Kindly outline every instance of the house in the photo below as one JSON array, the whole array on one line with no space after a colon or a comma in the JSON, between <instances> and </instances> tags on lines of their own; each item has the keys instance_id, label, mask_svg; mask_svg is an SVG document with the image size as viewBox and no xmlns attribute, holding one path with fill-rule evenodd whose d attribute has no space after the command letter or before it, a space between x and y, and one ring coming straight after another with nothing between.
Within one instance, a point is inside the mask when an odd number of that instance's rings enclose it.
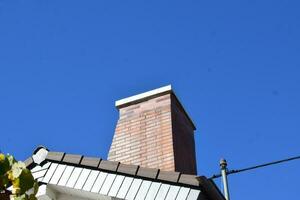
<instances>
[{"instance_id":1,"label":"house","mask_svg":"<svg viewBox=\"0 0 300 200\"><path fill-rule=\"evenodd\" d=\"M142 200L220 200L226 200L212 180L197 175L194 135L195 125L176 96L171 86L167 86L117 101L115 102L120 114L107 160L60 152L49 151L46 147L38 147L31 156L25 162L27 166L32 172L34 178L38 180L40 186L37 199L44 200L70 200L88 199L111 200L115 199Z\"/></svg>"}]
</instances>

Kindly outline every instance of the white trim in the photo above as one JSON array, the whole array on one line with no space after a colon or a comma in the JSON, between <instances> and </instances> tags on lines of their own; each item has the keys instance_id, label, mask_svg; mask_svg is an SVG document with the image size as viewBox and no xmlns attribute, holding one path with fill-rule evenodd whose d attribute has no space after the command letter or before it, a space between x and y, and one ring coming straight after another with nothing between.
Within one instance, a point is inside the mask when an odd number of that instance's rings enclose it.
<instances>
[{"instance_id":1,"label":"white trim","mask_svg":"<svg viewBox=\"0 0 300 200\"><path fill-rule=\"evenodd\" d=\"M56 200L56 195L55 191L51 190L47 185L41 185L39 188L36 196L38 200Z\"/></svg>"},{"instance_id":2,"label":"white trim","mask_svg":"<svg viewBox=\"0 0 300 200\"><path fill-rule=\"evenodd\" d=\"M48 153L48 151L46 149L42 148L38 150L39 151L35 153L32 157L32 158L34 162L34 163L41 164L42 161L44 161Z\"/></svg>"},{"instance_id":3,"label":"white trim","mask_svg":"<svg viewBox=\"0 0 300 200\"><path fill-rule=\"evenodd\" d=\"M176 195L177 196L176 200L185 200L187 196L189 200L195 200L199 197L200 190L194 189L193 190L187 186L185 187L178 185L175 183L163 183L159 180L149 180L138 177L132 177L128 175L119 175L114 172L103 172L99 169L92 170L79 166L74 168L73 172L71 173L73 167L66 164L51 163L50 168L45 176L52 177L50 183L46 182L40 186L37 194L38 200L78 200L82 199L97 200L111 200L116 198L120 199L135 200L143 199L152 200L164 199L168 200L170 199L175 200ZM66 180L69 176L69 181L63 181L64 183L68 182L67 185L60 185L60 181L58 181L62 176ZM66 167L63 173L60 172ZM75 189L73 186L75 183Z\"/></svg>"}]
</instances>

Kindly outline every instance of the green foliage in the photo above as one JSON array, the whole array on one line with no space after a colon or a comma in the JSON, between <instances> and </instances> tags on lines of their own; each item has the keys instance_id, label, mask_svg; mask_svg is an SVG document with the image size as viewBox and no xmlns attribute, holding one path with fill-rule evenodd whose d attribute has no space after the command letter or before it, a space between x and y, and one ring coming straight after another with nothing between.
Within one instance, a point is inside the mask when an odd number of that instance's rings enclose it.
<instances>
[{"instance_id":1,"label":"green foliage","mask_svg":"<svg viewBox=\"0 0 300 200\"><path fill-rule=\"evenodd\" d=\"M37 192L38 188L38 184L37 183L34 179L29 169L27 169L24 163L19 161L19 162L15 160L13 156L9 155L0 154L0 192L4 193L9 191L5 190L9 187L12 186L12 193L9 197L13 200L36 200L35 196Z\"/></svg>"}]
</instances>

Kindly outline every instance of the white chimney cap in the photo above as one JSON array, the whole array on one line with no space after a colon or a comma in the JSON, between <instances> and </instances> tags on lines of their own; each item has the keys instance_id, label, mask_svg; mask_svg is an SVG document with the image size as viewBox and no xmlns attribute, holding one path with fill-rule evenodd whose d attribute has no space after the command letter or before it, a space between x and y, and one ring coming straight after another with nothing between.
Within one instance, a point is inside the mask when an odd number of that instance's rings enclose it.
<instances>
[{"instance_id":1,"label":"white chimney cap","mask_svg":"<svg viewBox=\"0 0 300 200\"><path fill-rule=\"evenodd\" d=\"M139 101L144 100L151 97L156 96L163 93L172 93L172 87L171 85L167 85L167 86L162 87L146 92L136 95L119 100L115 102L115 106L118 107L123 107L123 106L128 104L132 104Z\"/></svg>"}]
</instances>

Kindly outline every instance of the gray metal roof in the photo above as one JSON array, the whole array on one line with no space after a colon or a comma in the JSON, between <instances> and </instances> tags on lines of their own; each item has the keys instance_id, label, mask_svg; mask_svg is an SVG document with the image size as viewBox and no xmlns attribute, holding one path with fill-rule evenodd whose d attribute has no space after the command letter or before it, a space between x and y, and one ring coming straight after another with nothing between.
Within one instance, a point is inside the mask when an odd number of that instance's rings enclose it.
<instances>
[{"instance_id":1,"label":"gray metal roof","mask_svg":"<svg viewBox=\"0 0 300 200\"><path fill-rule=\"evenodd\" d=\"M178 172L162 171L158 169L145 168L135 165L128 165L118 162L103 160L99 158L86 157L81 155L68 154L61 152L51 152L44 148L40 147L33 155L25 161L26 165L31 169L33 175L40 183L71 190L80 190L86 193L91 193L98 199L97 195L107 196L119 199L139 199L153 200L162 199L185 200L194 200L198 199L205 200L224 200L223 196L211 180L207 180L204 176L198 177L193 175L183 174ZM49 152L46 155L45 150Z\"/></svg>"}]
</instances>

